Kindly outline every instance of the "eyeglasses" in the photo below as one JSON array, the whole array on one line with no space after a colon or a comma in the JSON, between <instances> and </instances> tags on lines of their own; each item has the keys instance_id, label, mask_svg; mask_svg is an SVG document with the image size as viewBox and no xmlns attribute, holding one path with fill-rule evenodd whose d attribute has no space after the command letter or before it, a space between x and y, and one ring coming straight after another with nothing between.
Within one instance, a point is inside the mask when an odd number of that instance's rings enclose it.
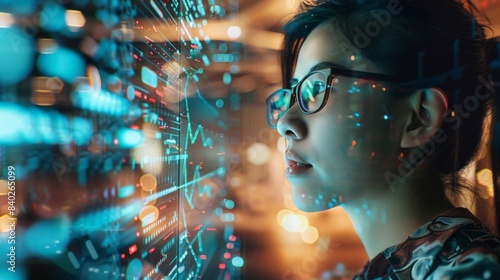
<instances>
[{"instance_id":1,"label":"eyeglasses","mask_svg":"<svg viewBox=\"0 0 500 280\"><path fill-rule=\"evenodd\" d=\"M382 74L350 70L333 67L326 67L319 70L315 70L309 73L290 89L280 89L272 93L266 100L266 112L268 125L273 129L277 127L278 120L282 117L287 110L297 102L300 109L304 114L313 114L318 112L324 108L332 91L341 84L343 79L349 79L351 84L348 90L351 94L359 90L359 85L369 85L374 89L378 88L384 92L388 91L388 85L400 87L403 87L401 80L394 76Z\"/></svg>"}]
</instances>

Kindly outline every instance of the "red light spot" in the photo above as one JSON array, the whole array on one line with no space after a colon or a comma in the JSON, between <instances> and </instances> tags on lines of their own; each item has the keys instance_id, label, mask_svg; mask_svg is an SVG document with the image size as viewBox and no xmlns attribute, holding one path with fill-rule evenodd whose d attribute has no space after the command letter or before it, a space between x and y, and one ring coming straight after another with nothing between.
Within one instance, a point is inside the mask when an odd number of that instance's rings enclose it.
<instances>
[{"instance_id":1,"label":"red light spot","mask_svg":"<svg viewBox=\"0 0 500 280\"><path fill-rule=\"evenodd\" d=\"M356 146L357 145L357 141L356 140L352 140L352 146Z\"/></svg>"},{"instance_id":2,"label":"red light spot","mask_svg":"<svg viewBox=\"0 0 500 280\"><path fill-rule=\"evenodd\" d=\"M234 242L235 240L236 242L236 236L235 235L231 235L229 238L229 240Z\"/></svg>"},{"instance_id":3,"label":"red light spot","mask_svg":"<svg viewBox=\"0 0 500 280\"><path fill-rule=\"evenodd\" d=\"M114 139L113 143L116 145L118 145L119 142L118 139Z\"/></svg>"},{"instance_id":4,"label":"red light spot","mask_svg":"<svg viewBox=\"0 0 500 280\"><path fill-rule=\"evenodd\" d=\"M126 255L122 253L121 255L121 259L125 259Z\"/></svg>"},{"instance_id":5,"label":"red light spot","mask_svg":"<svg viewBox=\"0 0 500 280\"><path fill-rule=\"evenodd\" d=\"M138 238L140 236L140 232L137 232L136 235Z\"/></svg>"},{"instance_id":6,"label":"red light spot","mask_svg":"<svg viewBox=\"0 0 500 280\"><path fill-rule=\"evenodd\" d=\"M200 255L200 259L205 260L207 259L207 256L205 255Z\"/></svg>"},{"instance_id":7,"label":"red light spot","mask_svg":"<svg viewBox=\"0 0 500 280\"><path fill-rule=\"evenodd\" d=\"M220 263L218 267L220 269L225 269L226 267L227 266L223 263Z\"/></svg>"},{"instance_id":8,"label":"red light spot","mask_svg":"<svg viewBox=\"0 0 500 280\"><path fill-rule=\"evenodd\" d=\"M133 244L135 245L132 245L129 249L129 254L131 255L136 252L137 252L137 245Z\"/></svg>"},{"instance_id":9,"label":"red light spot","mask_svg":"<svg viewBox=\"0 0 500 280\"><path fill-rule=\"evenodd\" d=\"M225 254L224 252L224 257L225 259L229 259L231 256L232 255L228 252L226 252Z\"/></svg>"},{"instance_id":10,"label":"red light spot","mask_svg":"<svg viewBox=\"0 0 500 280\"><path fill-rule=\"evenodd\" d=\"M234 248L234 244L232 243L227 243L226 247L229 249L233 249Z\"/></svg>"},{"instance_id":11,"label":"red light spot","mask_svg":"<svg viewBox=\"0 0 500 280\"><path fill-rule=\"evenodd\" d=\"M152 248L147 252L151 253L155 251L155 247Z\"/></svg>"}]
</instances>

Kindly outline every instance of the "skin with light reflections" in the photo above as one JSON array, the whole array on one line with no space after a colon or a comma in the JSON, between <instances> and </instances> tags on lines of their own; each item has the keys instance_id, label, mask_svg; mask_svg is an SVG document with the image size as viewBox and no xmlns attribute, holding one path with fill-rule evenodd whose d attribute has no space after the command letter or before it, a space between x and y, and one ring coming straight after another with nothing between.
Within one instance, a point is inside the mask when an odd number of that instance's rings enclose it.
<instances>
[{"instance_id":1,"label":"skin with light reflections","mask_svg":"<svg viewBox=\"0 0 500 280\"><path fill-rule=\"evenodd\" d=\"M384 166L371 164L366 156L352 156L347 150L353 140L352 135L363 135L363 143L381 141L371 137L370 127L355 128L345 123L346 117L353 110L347 110L349 95L345 93L349 86L340 86L333 92L324 108L315 114L303 114L296 103L279 119L277 127L279 133L287 140L286 161L289 166L291 162L304 163L311 167L303 168L296 173L287 172L286 176L292 186L292 197L297 207L304 211L319 211L338 206L342 206L350 216L370 258L386 248L403 241L418 227L441 212L453 208L443 194L440 178L428 178L425 164L414 173L411 179L399 184L396 189L391 189L383 178ZM387 135L383 147L377 145L377 157L388 157L403 148L415 147L431 139L441 124L446 108L446 99L438 89L427 89L418 91L399 101L392 114L393 124L389 130L381 132ZM394 74L382 71L374 62L359 56L352 60L352 54L345 53L346 40L328 23L324 23L313 30L303 43L298 56L293 77L298 80L306 76L316 64L326 62L333 63L347 69L384 74ZM362 107L375 106L377 101L367 97Z\"/></svg>"}]
</instances>

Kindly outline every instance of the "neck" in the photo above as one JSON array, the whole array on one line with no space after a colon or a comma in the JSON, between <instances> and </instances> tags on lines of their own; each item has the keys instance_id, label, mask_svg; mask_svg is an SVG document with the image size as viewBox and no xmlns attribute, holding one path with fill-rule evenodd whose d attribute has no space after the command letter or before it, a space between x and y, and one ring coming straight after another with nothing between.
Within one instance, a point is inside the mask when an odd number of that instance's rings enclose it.
<instances>
[{"instance_id":1,"label":"neck","mask_svg":"<svg viewBox=\"0 0 500 280\"><path fill-rule=\"evenodd\" d=\"M388 247L404 242L411 233L443 211L453 208L453 206L447 199L444 193L440 180L434 180L434 182L405 182L398 185L394 191L389 190L381 194L372 194L363 199L347 203L343 207L351 218L370 259L372 259L379 253Z\"/></svg>"}]
</instances>

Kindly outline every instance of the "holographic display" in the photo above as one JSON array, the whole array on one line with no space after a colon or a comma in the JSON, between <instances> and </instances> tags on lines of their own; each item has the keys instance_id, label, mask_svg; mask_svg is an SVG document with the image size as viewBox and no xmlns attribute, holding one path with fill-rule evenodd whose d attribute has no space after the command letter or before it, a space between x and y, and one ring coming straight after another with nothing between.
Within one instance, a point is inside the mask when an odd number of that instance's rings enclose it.
<instances>
[{"instance_id":1,"label":"holographic display","mask_svg":"<svg viewBox=\"0 0 500 280\"><path fill-rule=\"evenodd\" d=\"M86 0L0 1L0 141L0 254L2 262L1 279L239 279L243 260L240 255L240 241L233 231L233 201L229 199L226 184L224 122L219 99L217 105L201 93L199 83L208 83L204 71L214 59L208 54L207 45L215 43L202 31L209 21L225 16L224 2L184 0ZM230 74L224 81L230 83Z\"/></svg>"}]
</instances>

